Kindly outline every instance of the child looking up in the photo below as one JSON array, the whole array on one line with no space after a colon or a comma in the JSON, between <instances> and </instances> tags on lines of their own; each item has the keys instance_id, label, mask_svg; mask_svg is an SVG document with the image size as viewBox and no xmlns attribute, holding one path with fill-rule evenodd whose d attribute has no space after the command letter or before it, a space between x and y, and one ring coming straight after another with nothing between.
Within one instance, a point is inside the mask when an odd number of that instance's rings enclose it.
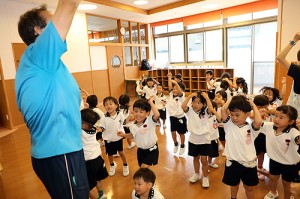
<instances>
[{"instance_id":1,"label":"child looking up","mask_svg":"<svg viewBox=\"0 0 300 199\"><path fill-rule=\"evenodd\" d=\"M206 188L210 187L209 186L208 171L208 165L207 158L210 153L211 149L210 128L208 119L209 115L208 114L212 113L213 109L212 104L206 92L199 92L190 94L184 101L181 106L183 110L186 114L188 118L188 123L187 127L189 132L191 133L189 138L188 147L188 155L193 156L193 162L195 174L188 180L193 183L194 183L200 179L200 164L199 160L201 161L202 165L203 178L202 179L202 186ZM191 107L187 105L190 99L192 99Z\"/></svg>"},{"instance_id":2,"label":"child looking up","mask_svg":"<svg viewBox=\"0 0 300 199\"><path fill-rule=\"evenodd\" d=\"M133 177L134 181L135 187L132 193L132 199L164 199L163 195L154 187L154 182L155 184L156 177L155 173L151 170L147 168L139 168L141 169L137 170Z\"/></svg>"},{"instance_id":3,"label":"child looking up","mask_svg":"<svg viewBox=\"0 0 300 199\"><path fill-rule=\"evenodd\" d=\"M225 184L230 186L231 194L231 198L236 198L238 192L240 181L242 181L244 186L245 192L248 199L254 199L254 188L258 183L256 160L256 153L254 145L254 140L260 128L262 121L260 114L255 104L242 95L237 95L228 100L222 107L221 113L224 124L224 129L226 133L226 144L224 152L226 158L226 162L223 180L222 180ZM250 115L252 108L254 113L254 119L250 125L246 120Z\"/></svg>"},{"instance_id":4,"label":"child looking up","mask_svg":"<svg viewBox=\"0 0 300 199\"><path fill-rule=\"evenodd\" d=\"M90 108L85 109L81 110L82 128L82 135L81 135L83 146L84 155L86 163L86 167L89 184L90 189L89 196L92 199L105 199L107 198L103 191L102 186L101 180L105 179L108 175L103 158L101 156L101 149L99 144L96 139L96 128L94 127L95 123L99 120L99 115Z\"/></svg>"},{"instance_id":5,"label":"child looking up","mask_svg":"<svg viewBox=\"0 0 300 199\"><path fill-rule=\"evenodd\" d=\"M108 155L108 157L110 165L109 175L111 176L115 175L115 172L117 165L113 160L113 155L119 153L120 156L123 162L123 176L128 176L129 174L129 168L125 155L123 151L123 138L119 137L117 133L120 132L124 133L123 123L125 122L125 119L123 114L119 111L119 107L117 99L111 96L104 98L103 103L104 106L107 112L106 112L105 116L101 121L101 126L103 133L103 139L105 140L105 144L106 152Z\"/></svg>"},{"instance_id":6,"label":"child looking up","mask_svg":"<svg viewBox=\"0 0 300 199\"><path fill-rule=\"evenodd\" d=\"M272 122L264 122L262 130L266 135L266 145L267 153L270 158L269 168L270 174L270 192L263 199L273 199L278 197L277 187L278 181L281 175L284 192L284 199L293 198L292 194L290 190L291 186L291 182L293 182L298 175L298 168L297 163L300 162L300 156L297 150L299 149L300 141L300 133L296 126L296 121L298 116L297 111L294 107L287 105L281 106L276 109L276 112Z\"/></svg>"},{"instance_id":7,"label":"child looking up","mask_svg":"<svg viewBox=\"0 0 300 199\"><path fill-rule=\"evenodd\" d=\"M134 138L137 146L138 146L137 155L138 163L140 167L144 168L148 168L152 165L156 165L158 162L159 152L157 142L158 139L155 130L157 121L159 120L159 113L153 102L153 96L148 101L144 99L140 99L135 101L133 105L133 114L135 119L133 123L129 126L131 134L125 134L121 132L118 133L118 136L128 138ZM152 109L153 114L149 115L151 110Z\"/></svg>"},{"instance_id":8,"label":"child looking up","mask_svg":"<svg viewBox=\"0 0 300 199\"><path fill-rule=\"evenodd\" d=\"M178 153L179 145L177 140L177 136L176 132L178 133L180 137L180 141L181 145L180 146L179 155L183 155L185 151L185 135L187 131L187 125L186 127L187 121L184 112L181 107L182 103L184 100L184 93L185 87L180 81L179 83L174 80L172 80L172 75L170 72L168 75L168 79L169 95L170 97L167 106L167 110L170 117L170 121L172 138L174 143L174 153Z\"/></svg>"}]
</instances>

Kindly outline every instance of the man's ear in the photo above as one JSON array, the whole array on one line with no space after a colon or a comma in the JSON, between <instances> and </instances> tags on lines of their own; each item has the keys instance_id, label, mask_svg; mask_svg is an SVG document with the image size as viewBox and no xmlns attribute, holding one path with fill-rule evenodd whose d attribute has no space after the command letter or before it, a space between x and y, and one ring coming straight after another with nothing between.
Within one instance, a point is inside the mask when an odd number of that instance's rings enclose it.
<instances>
[{"instance_id":1,"label":"man's ear","mask_svg":"<svg viewBox=\"0 0 300 199\"><path fill-rule=\"evenodd\" d=\"M34 26L35 35L40 35L42 32L42 28L41 28L38 26Z\"/></svg>"}]
</instances>

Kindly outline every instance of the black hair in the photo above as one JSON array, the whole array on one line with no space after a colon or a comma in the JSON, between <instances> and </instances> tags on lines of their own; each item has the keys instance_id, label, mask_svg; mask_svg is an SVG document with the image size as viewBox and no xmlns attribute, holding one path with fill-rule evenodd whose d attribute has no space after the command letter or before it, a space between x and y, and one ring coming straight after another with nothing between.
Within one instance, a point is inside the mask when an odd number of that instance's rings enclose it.
<instances>
[{"instance_id":1,"label":"black hair","mask_svg":"<svg viewBox=\"0 0 300 199\"><path fill-rule=\"evenodd\" d=\"M257 106L262 106L260 107L265 106L266 106L270 104L268 97L262 94L260 95L256 95L253 100L253 103Z\"/></svg>"},{"instance_id":2,"label":"black hair","mask_svg":"<svg viewBox=\"0 0 300 199\"><path fill-rule=\"evenodd\" d=\"M236 79L236 83L237 85L242 84L243 89L243 93L246 94L248 93L248 87L246 82L244 78L243 77L239 77Z\"/></svg>"},{"instance_id":3,"label":"black hair","mask_svg":"<svg viewBox=\"0 0 300 199\"><path fill-rule=\"evenodd\" d=\"M151 107L147 100L145 99L139 99L135 101L133 105L133 109L136 108L140 108L138 109L145 110L146 112L150 112L151 108Z\"/></svg>"},{"instance_id":4,"label":"black hair","mask_svg":"<svg viewBox=\"0 0 300 199\"><path fill-rule=\"evenodd\" d=\"M120 96L119 99L120 108L125 110L123 111L126 113L128 113L129 108L130 96L128 94L124 94Z\"/></svg>"},{"instance_id":5,"label":"black hair","mask_svg":"<svg viewBox=\"0 0 300 199\"><path fill-rule=\"evenodd\" d=\"M86 100L86 101L89 105L89 108L93 109L94 108L98 105L98 99L96 95L89 95Z\"/></svg>"},{"instance_id":6,"label":"black hair","mask_svg":"<svg viewBox=\"0 0 300 199\"><path fill-rule=\"evenodd\" d=\"M266 86L262 88L261 88L260 92L264 93L263 94L267 91L269 90L273 92L273 98L270 102L271 105L276 99L280 99L280 94L278 89L276 88L274 88Z\"/></svg>"},{"instance_id":7,"label":"black hair","mask_svg":"<svg viewBox=\"0 0 300 199\"><path fill-rule=\"evenodd\" d=\"M214 110L215 109L217 112L217 105L215 101L211 99L210 100L212 104Z\"/></svg>"},{"instance_id":8,"label":"black hair","mask_svg":"<svg viewBox=\"0 0 300 199\"><path fill-rule=\"evenodd\" d=\"M229 111L233 112L239 110L244 112L245 113L250 112L252 109L250 103L245 96L241 95L237 95L237 96L232 97L231 101L228 107Z\"/></svg>"},{"instance_id":9,"label":"black hair","mask_svg":"<svg viewBox=\"0 0 300 199\"><path fill-rule=\"evenodd\" d=\"M149 76L148 78L147 76L146 82L153 81L153 78Z\"/></svg>"},{"instance_id":10,"label":"black hair","mask_svg":"<svg viewBox=\"0 0 300 199\"><path fill-rule=\"evenodd\" d=\"M137 170L133 176L133 179L138 179L142 178L146 183L152 183L154 185L156 178L156 176L154 172L148 168L141 168Z\"/></svg>"},{"instance_id":11,"label":"black hair","mask_svg":"<svg viewBox=\"0 0 300 199\"><path fill-rule=\"evenodd\" d=\"M298 116L297 110L292 106L288 105L283 105L278 107L277 106L276 111L280 111L284 114L286 114L289 118L289 120L294 120L294 122L291 126L291 127L298 129L296 125L296 121Z\"/></svg>"},{"instance_id":12,"label":"black hair","mask_svg":"<svg viewBox=\"0 0 300 199\"><path fill-rule=\"evenodd\" d=\"M157 84L157 87L160 86L162 87L162 90L164 90L164 86L161 84Z\"/></svg>"},{"instance_id":13,"label":"black hair","mask_svg":"<svg viewBox=\"0 0 300 199\"><path fill-rule=\"evenodd\" d=\"M221 76L221 79L226 78L230 79L231 77L229 73L228 72L224 72Z\"/></svg>"},{"instance_id":14,"label":"black hair","mask_svg":"<svg viewBox=\"0 0 300 199\"><path fill-rule=\"evenodd\" d=\"M205 74L213 75L213 71L211 70L206 70Z\"/></svg>"},{"instance_id":15,"label":"black hair","mask_svg":"<svg viewBox=\"0 0 300 199\"><path fill-rule=\"evenodd\" d=\"M81 117L82 121L86 122L92 125L94 125L100 118L98 114L91 109L90 108L86 108L84 109L83 109L79 112L81 112Z\"/></svg>"},{"instance_id":16,"label":"black hair","mask_svg":"<svg viewBox=\"0 0 300 199\"><path fill-rule=\"evenodd\" d=\"M116 111L119 111L119 105L118 101L115 97L109 96L107 97L105 97L103 101L103 105L105 106L105 103L109 101L112 101L115 105L116 103L117 107Z\"/></svg>"},{"instance_id":17,"label":"black hair","mask_svg":"<svg viewBox=\"0 0 300 199\"><path fill-rule=\"evenodd\" d=\"M177 82L177 83L183 92L185 91L185 85L181 82Z\"/></svg>"},{"instance_id":18,"label":"black hair","mask_svg":"<svg viewBox=\"0 0 300 199\"><path fill-rule=\"evenodd\" d=\"M223 80L222 79L220 86L220 88L224 89L224 91L228 89L229 87L229 85L227 81Z\"/></svg>"},{"instance_id":19,"label":"black hair","mask_svg":"<svg viewBox=\"0 0 300 199\"><path fill-rule=\"evenodd\" d=\"M182 75L179 73L175 75L176 78L181 80L182 82Z\"/></svg>"},{"instance_id":20,"label":"black hair","mask_svg":"<svg viewBox=\"0 0 300 199\"><path fill-rule=\"evenodd\" d=\"M221 90L219 91L217 91L216 94L220 94L225 102L227 101L227 93L225 91Z\"/></svg>"},{"instance_id":21,"label":"black hair","mask_svg":"<svg viewBox=\"0 0 300 199\"><path fill-rule=\"evenodd\" d=\"M196 98L199 98L201 103L203 104L203 106L200 111L199 114L200 119L201 117L201 116L205 115L205 109L207 108L207 104L206 99L200 94L204 91L198 91L197 94L197 96L193 96L192 99L193 102Z\"/></svg>"},{"instance_id":22,"label":"black hair","mask_svg":"<svg viewBox=\"0 0 300 199\"><path fill-rule=\"evenodd\" d=\"M300 48L297 53L297 61L300 61Z\"/></svg>"},{"instance_id":23,"label":"black hair","mask_svg":"<svg viewBox=\"0 0 300 199\"><path fill-rule=\"evenodd\" d=\"M20 36L26 45L28 46L32 43L34 43L36 39L39 35L35 32L34 28L37 27L41 28L41 29L46 27L47 24L45 19L41 17L41 12L46 11L47 11L47 6L44 4L39 7L32 9L20 16L18 24L18 31Z\"/></svg>"}]
</instances>

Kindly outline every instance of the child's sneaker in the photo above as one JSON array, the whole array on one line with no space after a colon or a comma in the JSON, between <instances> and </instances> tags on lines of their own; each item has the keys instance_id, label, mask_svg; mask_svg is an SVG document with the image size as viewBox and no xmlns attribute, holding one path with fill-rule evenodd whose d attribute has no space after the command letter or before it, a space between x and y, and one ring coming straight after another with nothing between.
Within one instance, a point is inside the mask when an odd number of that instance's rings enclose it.
<instances>
[{"instance_id":1,"label":"child's sneaker","mask_svg":"<svg viewBox=\"0 0 300 199\"><path fill-rule=\"evenodd\" d=\"M263 198L266 199L274 199L278 198L278 194L277 190L275 194L274 195L271 191Z\"/></svg>"},{"instance_id":2,"label":"child's sneaker","mask_svg":"<svg viewBox=\"0 0 300 199\"><path fill-rule=\"evenodd\" d=\"M198 181L201 177L200 178L200 174L196 174L196 172L190 179L189 177L189 182L194 183Z\"/></svg>"},{"instance_id":3,"label":"child's sneaker","mask_svg":"<svg viewBox=\"0 0 300 199\"><path fill-rule=\"evenodd\" d=\"M178 146L174 146L174 148L173 152L176 153L178 152L179 146L177 145Z\"/></svg>"},{"instance_id":4,"label":"child's sneaker","mask_svg":"<svg viewBox=\"0 0 300 199\"><path fill-rule=\"evenodd\" d=\"M218 165L212 162L208 164L210 167L215 168L215 169L219 167Z\"/></svg>"},{"instance_id":5,"label":"child's sneaker","mask_svg":"<svg viewBox=\"0 0 300 199\"><path fill-rule=\"evenodd\" d=\"M258 175L258 179L263 181L264 179L265 181L265 175L262 174L258 172L257 175Z\"/></svg>"},{"instance_id":6,"label":"child's sneaker","mask_svg":"<svg viewBox=\"0 0 300 199\"><path fill-rule=\"evenodd\" d=\"M131 149L136 145L135 142L131 142L131 143L132 144L128 145L128 149Z\"/></svg>"},{"instance_id":7,"label":"child's sneaker","mask_svg":"<svg viewBox=\"0 0 300 199\"><path fill-rule=\"evenodd\" d=\"M184 147L180 147L179 155L183 155L185 151L185 145Z\"/></svg>"},{"instance_id":8,"label":"child's sneaker","mask_svg":"<svg viewBox=\"0 0 300 199\"><path fill-rule=\"evenodd\" d=\"M115 172L117 165L114 161L114 165L112 166L110 166L109 175L111 176L115 175Z\"/></svg>"},{"instance_id":9,"label":"child's sneaker","mask_svg":"<svg viewBox=\"0 0 300 199\"><path fill-rule=\"evenodd\" d=\"M123 166L123 176L128 176L129 174L129 167L127 163L127 166Z\"/></svg>"},{"instance_id":10,"label":"child's sneaker","mask_svg":"<svg viewBox=\"0 0 300 199\"><path fill-rule=\"evenodd\" d=\"M257 171L259 171L260 172L268 175L269 173L270 172L266 169L262 167L262 168L257 167Z\"/></svg>"},{"instance_id":11,"label":"child's sneaker","mask_svg":"<svg viewBox=\"0 0 300 199\"><path fill-rule=\"evenodd\" d=\"M202 180L202 187L207 188L209 187L209 181L208 177L203 177Z\"/></svg>"},{"instance_id":12,"label":"child's sneaker","mask_svg":"<svg viewBox=\"0 0 300 199\"><path fill-rule=\"evenodd\" d=\"M166 129L167 128L166 124L163 124L163 129Z\"/></svg>"}]
</instances>

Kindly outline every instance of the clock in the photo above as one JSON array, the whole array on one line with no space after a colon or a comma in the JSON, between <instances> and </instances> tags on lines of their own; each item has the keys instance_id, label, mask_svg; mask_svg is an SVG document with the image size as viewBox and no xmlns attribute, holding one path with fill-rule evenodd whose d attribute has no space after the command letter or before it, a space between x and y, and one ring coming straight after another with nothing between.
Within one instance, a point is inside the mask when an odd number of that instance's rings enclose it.
<instances>
[{"instance_id":1,"label":"clock","mask_svg":"<svg viewBox=\"0 0 300 199\"><path fill-rule=\"evenodd\" d=\"M120 33L123 37L125 35L126 31L124 27L121 27L120 29Z\"/></svg>"}]
</instances>

